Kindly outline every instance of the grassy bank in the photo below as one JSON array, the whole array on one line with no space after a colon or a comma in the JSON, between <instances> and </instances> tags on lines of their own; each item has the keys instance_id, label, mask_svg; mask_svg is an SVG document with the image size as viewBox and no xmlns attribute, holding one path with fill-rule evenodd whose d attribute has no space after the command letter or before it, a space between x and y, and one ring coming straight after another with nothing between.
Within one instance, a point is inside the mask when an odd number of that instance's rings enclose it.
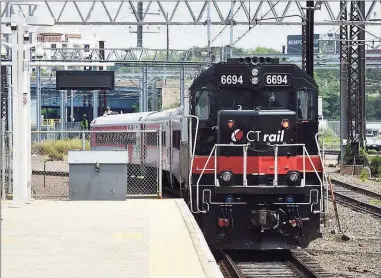
<instances>
[{"instance_id":1,"label":"grassy bank","mask_svg":"<svg viewBox=\"0 0 381 278\"><path fill-rule=\"evenodd\" d=\"M48 140L38 143L32 144L32 153L40 155L47 156L51 160L57 161L61 160L62 161L68 153L69 150L82 150L82 139L63 139L61 140ZM90 142L86 140L85 143L85 149L90 151Z\"/></svg>"}]
</instances>

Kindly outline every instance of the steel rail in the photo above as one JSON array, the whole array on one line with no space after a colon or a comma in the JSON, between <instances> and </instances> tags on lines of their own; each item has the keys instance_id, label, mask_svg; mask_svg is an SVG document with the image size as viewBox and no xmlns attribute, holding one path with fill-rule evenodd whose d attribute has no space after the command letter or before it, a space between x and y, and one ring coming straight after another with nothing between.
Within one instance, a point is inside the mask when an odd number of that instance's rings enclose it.
<instances>
[{"instance_id":1,"label":"steel rail","mask_svg":"<svg viewBox=\"0 0 381 278\"><path fill-rule=\"evenodd\" d=\"M335 198L337 202L341 204L350 208L352 208L358 211L364 212L372 215L378 218L381 218L381 208L363 202L353 198L344 195L339 193L335 192Z\"/></svg>"},{"instance_id":2,"label":"steel rail","mask_svg":"<svg viewBox=\"0 0 381 278\"><path fill-rule=\"evenodd\" d=\"M335 199L338 203L343 205L354 210L370 214L378 218L381 218L381 198L380 194L364 189L345 183L335 180L331 182L339 188L334 189ZM378 206L370 204L374 201L379 202ZM332 195L328 196L332 199ZM343 190L340 190L340 186Z\"/></svg>"},{"instance_id":3,"label":"steel rail","mask_svg":"<svg viewBox=\"0 0 381 278\"><path fill-rule=\"evenodd\" d=\"M381 194L365 189L351 184L334 179L331 178L331 180L334 185L338 185L340 186L359 193L376 199L381 200Z\"/></svg>"},{"instance_id":4,"label":"steel rail","mask_svg":"<svg viewBox=\"0 0 381 278\"><path fill-rule=\"evenodd\" d=\"M332 277L332 275L325 271L311 258L307 256L306 252L297 250L283 250L282 253L278 251L274 251L274 256L268 259L264 259L256 254L257 259L252 256L247 256L247 261L242 258L235 260L233 255L231 256L220 250L220 255L222 258L219 263L221 270L226 277L236 278L265 277L300 277L321 278Z\"/></svg>"}]
</instances>

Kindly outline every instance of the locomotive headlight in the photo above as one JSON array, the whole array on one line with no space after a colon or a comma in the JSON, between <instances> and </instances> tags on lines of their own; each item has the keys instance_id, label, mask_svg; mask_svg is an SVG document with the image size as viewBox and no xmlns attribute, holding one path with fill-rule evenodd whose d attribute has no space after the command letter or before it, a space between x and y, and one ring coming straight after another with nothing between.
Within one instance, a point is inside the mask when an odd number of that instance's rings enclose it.
<instances>
[{"instance_id":1,"label":"locomotive headlight","mask_svg":"<svg viewBox=\"0 0 381 278\"><path fill-rule=\"evenodd\" d=\"M294 171L289 171L287 175L286 181L288 185L295 186L300 186L301 182L301 177L299 173L300 172Z\"/></svg>"},{"instance_id":2,"label":"locomotive headlight","mask_svg":"<svg viewBox=\"0 0 381 278\"><path fill-rule=\"evenodd\" d=\"M221 175L221 176L223 180L223 181L228 182L232 179L232 173L230 172L223 172Z\"/></svg>"},{"instance_id":3,"label":"locomotive headlight","mask_svg":"<svg viewBox=\"0 0 381 278\"><path fill-rule=\"evenodd\" d=\"M290 180L293 182L297 181L297 180L299 177L297 173L292 173L290 176Z\"/></svg>"},{"instance_id":4,"label":"locomotive headlight","mask_svg":"<svg viewBox=\"0 0 381 278\"><path fill-rule=\"evenodd\" d=\"M281 126L283 129L288 129L290 126L290 121L286 119L284 119L283 121L282 119Z\"/></svg>"},{"instance_id":5,"label":"locomotive headlight","mask_svg":"<svg viewBox=\"0 0 381 278\"><path fill-rule=\"evenodd\" d=\"M257 76L259 72L257 68L253 68L255 69L252 69L252 74L253 76Z\"/></svg>"},{"instance_id":6,"label":"locomotive headlight","mask_svg":"<svg viewBox=\"0 0 381 278\"><path fill-rule=\"evenodd\" d=\"M253 77L252 80L252 84L256 85L257 83L258 85L259 79L258 81L258 77Z\"/></svg>"}]
</instances>

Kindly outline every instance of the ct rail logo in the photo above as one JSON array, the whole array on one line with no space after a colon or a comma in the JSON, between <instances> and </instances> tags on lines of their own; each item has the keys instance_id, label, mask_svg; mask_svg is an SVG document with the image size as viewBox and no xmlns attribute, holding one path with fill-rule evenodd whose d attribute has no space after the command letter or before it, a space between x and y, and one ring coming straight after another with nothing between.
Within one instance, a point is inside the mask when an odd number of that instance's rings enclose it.
<instances>
[{"instance_id":1,"label":"ct rail logo","mask_svg":"<svg viewBox=\"0 0 381 278\"><path fill-rule=\"evenodd\" d=\"M280 130L276 132L278 133L267 134L260 131L248 131L246 135L246 140L249 142L263 142L280 143L284 141L284 130ZM231 134L231 138L232 142L236 142L241 140L244 136L243 130L237 129Z\"/></svg>"},{"instance_id":2,"label":"ct rail logo","mask_svg":"<svg viewBox=\"0 0 381 278\"><path fill-rule=\"evenodd\" d=\"M241 129L236 129L231 135L231 140L234 142L236 142L242 139L243 135L243 131L239 130Z\"/></svg>"}]
</instances>

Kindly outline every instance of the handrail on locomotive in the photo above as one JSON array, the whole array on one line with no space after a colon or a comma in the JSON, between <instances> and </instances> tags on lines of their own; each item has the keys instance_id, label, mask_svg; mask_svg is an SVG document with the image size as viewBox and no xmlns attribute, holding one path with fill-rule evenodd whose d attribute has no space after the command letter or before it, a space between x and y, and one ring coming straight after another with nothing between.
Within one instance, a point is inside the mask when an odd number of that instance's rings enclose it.
<instances>
[{"instance_id":1,"label":"handrail on locomotive","mask_svg":"<svg viewBox=\"0 0 381 278\"><path fill-rule=\"evenodd\" d=\"M241 147L243 150L243 187L248 187L247 180L247 151L250 144L214 144L214 145L202 169L196 168L202 171L196 183L196 194L197 198L196 211L193 207L192 188L192 171L195 154L195 149L199 123L199 118L194 115L183 115L182 120L195 118L196 122L195 135L193 141L190 135L188 145L190 152L190 159L189 180L188 178L190 192L189 196L190 208L193 213L206 213L208 210L200 210L200 182L205 171L214 171L214 176L215 186L220 186L217 176L217 147ZM315 140L317 145L318 153L322 167L323 180L319 177L319 172L316 168L305 145L306 144L275 144L271 146L274 148L274 174L273 187L283 187L283 185L278 185L278 149L281 147L302 147L303 151L303 178L301 182L301 187L308 186L315 186L313 185L305 185L306 173L306 159L307 157L319 181L320 191L320 196L323 196L323 191L325 176L324 163L318 141L318 135L322 134L318 132L315 136ZM314 188L310 192L309 203L293 203L297 205L311 205L311 212L315 213L326 214L327 207L321 202L319 211L313 211L313 205L318 203L319 196L316 194L316 201L312 201L312 192L317 192ZM213 169L207 169L207 166L212 156L214 156L214 165ZM192 122L190 119L188 129L189 134L192 134ZM203 191L202 197L203 202L205 205L205 198L204 200L205 193ZM210 191L208 188L204 191Z\"/></svg>"},{"instance_id":2,"label":"handrail on locomotive","mask_svg":"<svg viewBox=\"0 0 381 278\"><path fill-rule=\"evenodd\" d=\"M324 141L324 137L325 133L323 132L317 132L315 136L315 141L317 146L318 154L322 168L322 179L323 177L322 185L323 183L322 190L323 190L324 185L326 189L326 198L324 204L324 213L327 214L328 212L328 206L329 202L328 199L329 197L328 182L325 167L324 161L325 157ZM322 152L321 150L318 139L319 134L320 135L322 136ZM323 198L323 191L321 191L321 195ZM323 204L320 205L323 206Z\"/></svg>"}]
</instances>

